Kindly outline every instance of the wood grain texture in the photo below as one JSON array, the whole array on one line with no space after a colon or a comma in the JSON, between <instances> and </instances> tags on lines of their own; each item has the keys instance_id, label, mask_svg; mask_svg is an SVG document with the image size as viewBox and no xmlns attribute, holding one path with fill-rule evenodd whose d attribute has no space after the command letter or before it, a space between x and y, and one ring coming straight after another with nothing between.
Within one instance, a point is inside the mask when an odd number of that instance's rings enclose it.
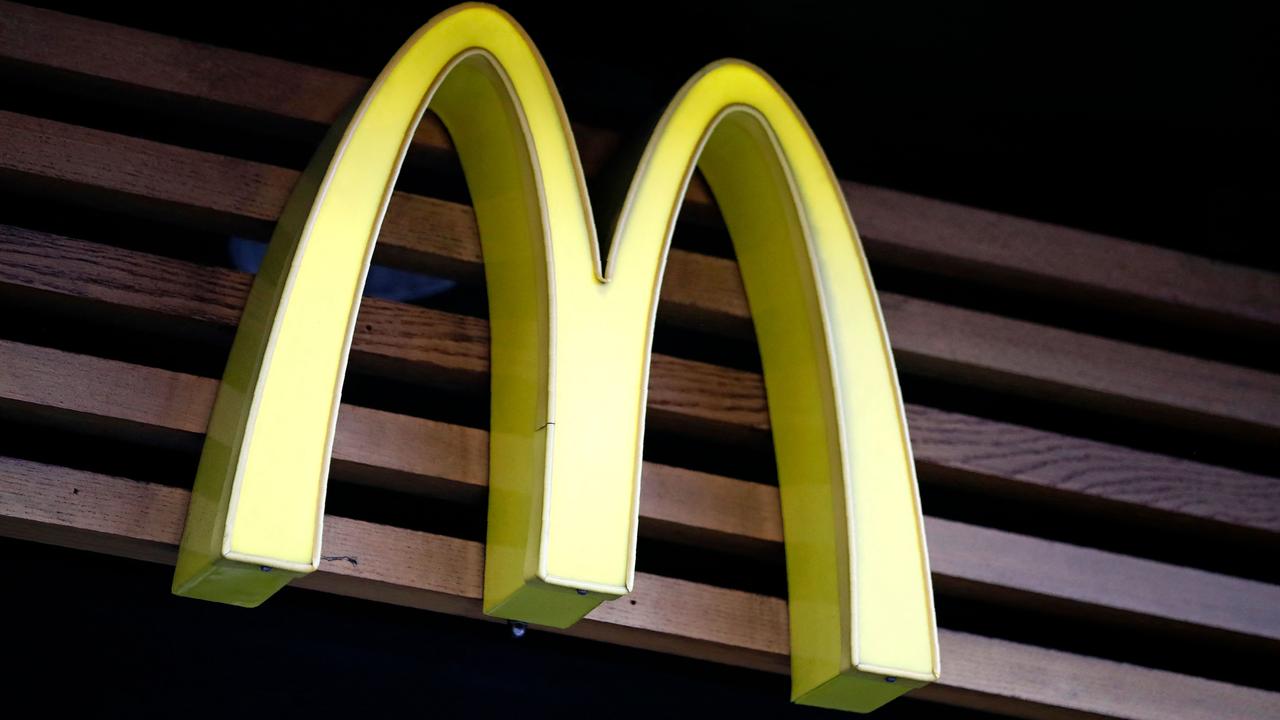
<instances>
[{"instance_id":1,"label":"wood grain texture","mask_svg":"<svg viewBox=\"0 0 1280 720\"><path fill-rule=\"evenodd\" d=\"M1063 297L1095 307L1118 306L1188 324L1273 334L1280 330L1280 285L1276 275L1127 241L846 181L845 190L870 256L879 263L922 269L1034 294ZM25 67L54 69L134 92L156 93L169 101L188 102L196 112L255 113L270 119L328 126L367 89L368 79L5 2L0 4L0 58ZM606 161L618 139L605 132L575 125L584 163L589 171ZM429 116L414 141L416 151L428 154L452 153L448 137L439 123ZM711 202L700 180L691 189L689 203L696 207Z\"/></svg>"},{"instance_id":2,"label":"wood grain texture","mask_svg":"<svg viewBox=\"0 0 1280 720\"><path fill-rule=\"evenodd\" d=\"M970 595L1021 603L1066 602L1068 614L1112 611L1280 643L1280 587L936 518L925 519L936 586L945 591L950 584ZM215 380L0 340L0 405L53 406L87 424L128 424L109 432L197 444L217 389ZM484 431L343 404L334 449L334 476L416 494L480 502L487 484L487 436ZM642 535L778 555L783 538L777 488L654 463L645 463L642 486Z\"/></svg>"},{"instance_id":3,"label":"wood grain texture","mask_svg":"<svg viewBox=\"0 0 1280 720\"><path fill-rule=\"evenodd\" d=\"M946 664L940 682L915 693L915 697L1031 718L1098 717L1141 719L1262 718L1280 714L1280 694L943 629L939 635ZM184 490L9 458L0 458L0 532L7 536L172 564L189 496ZM653 575L637 574L636 592L625 600L604 604L567 634L783 673L787 670L786 606L782 600ZM326 556L340 558L323 563L320 571L296 583L303 587L470 617L479 617L483 550L482 544L331 516L326 518Z\"/></svg>"},{"instance_id":4,"label":"wood grain texture","mask_svg":"<svg viewBox=\"0 0 1280 720\"><path fill-rule=\"evenodd\" d=\"M907 408L911 439L919 472L926 477L942 477L983 490L992 490L1012 479L1048 492L1058 502L1077 496L1117 502L1128 508L1146 508L1275 533L1280 532L1280 479L1065 435L910 403Z\"/></svg>"},{"instance_id":5,"label":"wood grain texture","mask_svg":"<svg viewBox=\"0 0 1280 720\"><path fill-rule=\"evenodd\" d=\"M1280 481L1207 465L911 404L907 409L915 456L922 472L991 488L1010 481L1050 491L1272 532L1280 532ZM8 226L0 225L0 286L53 294L99 312L135 313L126 317L129 323L181 324L185 328L208 325L227 334L236 323L249 287L248 275ZM483 321L401 304L366 298L352 345L354 364L411 378L425 377L482 388L487 382L487 330ZM743 434L768 430L767 406L761 381L755 374L655 354L649 399L655 427L732 429Z\"/></svg>"},{"instance_id":6,"label":"wood grain texture","mask_svg":"<svg viewBox=\"0 0 1280 720\"><path fill-rule=\"evenodd\" d=\"M1233 434L1264 442L1280 439L1280 377L1268 373L888 293L879 294L899 368L922 375L1220 434ZM274 221L298 174L283 169L0 111L0 168L29 184L58 183L60 191L115 197L117 205L149 205L161 216L194 208L203 224L215 213L231 218L224 225ZM478 234L468 209L437 213L443 202L396 193L378 243L414 255L440 240L440 251L418 268L440 273L466 266L473 275L481 272ZM700 318L729 309L736 323L748 320L746 300L734 262L676 252L671 258L672 276L664 283L662 308ZM392 304L374 303L366 313L396 329L413 329L409 323L429 321L425 312L412 318ZM447 335L474 336L481 328L437 315L432 319L450 326ZM454 343L462 362L476 350ZM452 370L448 363L436 363L442 373ZM656 360L655 370L670 360Z\"/></svg>"},{"instance_id":7,"label":"wood grain texture","mask_svg":"<svg viewBox=\"0 0 1280 720\"><path fill-rule=\"evenodd\" d=\"M1280 439L1280 378L1272 374L883 292L880 298L900 369L948 380L1207 431L1270 440ZM192 209L203 223L213 214L225 216L225 226L274 222L297 176L293 171L0 111L0 167L29 183L58 183L61 190L122 198L126 205L148 204L160 216ZM378 244L425 260L412 266L434 272L481 273L479 241L471 210L416 196L396 193ZM674 252L660 307L695 321L723 313L739 324L750 319L737 267L732 261ZM413 320L390 304L373 303L367 314L403 331L427 319L425 314ZM449 335L474 336L481 328L435 316L436 321L450 325ZM461 343L452 347L465 357L476 353Z\"/></svg>"},{"instance_id":8,"label":"wood grain texture","mask_svg":"<svg viewBox=\"0 0 1280 720\"><path fill-rule=\"evenodd\" d=\"M250 274L210 267L4 226L0 258L0 283L91 303L99 312L110 306L128 314L129 322L169 324L194 321L230 332L236 325L250 288ZM489 342L487 321L386 300L366 299L361 305L352 346L353 367L419 380L426 379L438 385L487 387ZM649 404L656 422L682 426L708 425L729 431L763 432L769 427L759 375L683 359L657 355L653 358ZM204 306L187 315L194 304Z\"/></svg>"}]
</instances>

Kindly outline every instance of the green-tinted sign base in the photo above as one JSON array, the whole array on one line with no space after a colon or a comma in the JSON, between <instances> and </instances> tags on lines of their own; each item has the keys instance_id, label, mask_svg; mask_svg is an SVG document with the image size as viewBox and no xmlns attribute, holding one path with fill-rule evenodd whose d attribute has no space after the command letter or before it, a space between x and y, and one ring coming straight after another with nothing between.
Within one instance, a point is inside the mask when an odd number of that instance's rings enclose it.
<instances>
[{"instance_id":1,"label":"green-tinted sign base","mask_svg":"<svg viewBox=\"0 0 1280 720\"><path fill-rule=\"evenodd\" d=\"M538 579L531 579L491 607L486 606L485 614L506 619L517 620L560 629L571 627L604 601L614 599L612 595L590 592L583 594L572 588L550 584Z\"/></svg>"},{"instance_id":2,"label":"green-tinted sign base","mask_svg":"<svg viewBox=\"0 0 1280 720\"><path fill-rule=\"evenodd\" d=\"M222 559L205 566L199 572L187 578L182 578L182 584L173 584L173 593L182 596L231 604L243 607L256 607L301 574L273 568L264 570L263 566Z\"/></svg>"},{"instance_id":3,"label":"green-tinted sign base","mask_svg":"<svg viewBox=\"0 0 1280 720\"><path fill-rule=\"evenodd\" d=\"M794 702L806 705L858 712L870 712L901 695L927 684L922 682L903 678L894 678L892 682L885 676L861 673L850 669L808 692L793 698Z\"/></svg>"}]
</instances>

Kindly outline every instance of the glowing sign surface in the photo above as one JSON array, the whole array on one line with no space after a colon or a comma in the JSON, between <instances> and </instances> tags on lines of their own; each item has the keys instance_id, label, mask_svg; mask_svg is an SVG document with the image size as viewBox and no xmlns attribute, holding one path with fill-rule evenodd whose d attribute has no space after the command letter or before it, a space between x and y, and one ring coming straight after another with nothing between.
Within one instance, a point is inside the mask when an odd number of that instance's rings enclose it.
<instances>
[{"instance_id":1,"label":"glowing sign surface","mask_svg":"<svg viewBox=\"0 0 1280 720\"><path fill-rule=\"evenodd\" d=\"M394 56L349 120L339 123L294 191L251 292L217 399L191 502L174 583L178 594L253 607L318 564L328 464L353 326L377 234L413 131L428 106L448 127L465 171L481 233L490 306L492 387L489 512L484 608L491 615L564 628L632 587L650 347L656 306L674 221L695 166L705 175L732 235L760 343L779 473L788 575L794 700L810 704L866 711L937 677L939 665L928 563L911 453L894 368L876 296L844 196L816 140L789 98L761 70L740 61L718 61L682 87L658 123L615 220L608 258L602 258L574 140L546 66L521 27L495 7L464 4L431 20Z\"/></svg>"}]
</instances>

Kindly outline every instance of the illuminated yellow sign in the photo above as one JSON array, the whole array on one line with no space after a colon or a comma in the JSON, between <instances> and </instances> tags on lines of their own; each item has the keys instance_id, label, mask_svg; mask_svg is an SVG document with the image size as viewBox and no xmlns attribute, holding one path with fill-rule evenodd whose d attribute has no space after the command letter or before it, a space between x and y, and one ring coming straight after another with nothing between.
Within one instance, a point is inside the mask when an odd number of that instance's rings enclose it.
<instances>
[{"instance_id":1,"label":"illuminated yellow sign","mask_svg":"<svg viewBox=\"0 0 1280 720\"><path fill-rule=\"evenodd\" d=\"M789 98L761 70L740 61L715 62L686 83L663 115L642 157L602 258L574 140L549 72L528 37L510 17L492 6L464 5L438 16L416 33L392 59L348 121L336 127L295 189L250 295L217 399L194 490L173 587L178 594L248 606L258 605L290 580L317 568L330 452L353 326L376 237L413 131L428 107L444 120L461 159L479 223L488 289L492 345L492 412L484 609L491 615L559 627L570 626L600 603L628 593L633 583L650 338L674 219L696 164L708 181L733 238L761 348L781 491L789 591L793 698L807 704L866 711L938 677L938 657L930 577L911 453L894 368L876 296L844 196L816 140Z\"/></svg>"}]
</instances>

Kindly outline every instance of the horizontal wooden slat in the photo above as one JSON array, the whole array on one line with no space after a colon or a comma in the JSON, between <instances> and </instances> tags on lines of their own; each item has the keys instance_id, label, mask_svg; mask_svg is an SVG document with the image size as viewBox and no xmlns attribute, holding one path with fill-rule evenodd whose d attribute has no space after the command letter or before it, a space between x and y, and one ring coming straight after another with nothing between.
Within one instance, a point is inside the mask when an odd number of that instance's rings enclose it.
<instances>
[{"instance_id":1,"label":"horizontal wooden slat","mask_svg":"<svg viewBox=\"0 0 1280 720\"><path fill-rule=\"evenodd\" d=\"M1252 474L1222 467L909 403L907 413L916 462L925 476L942 476L987 490L996 490L1010 480L1051 493L1054 499L1092 498L1120 503L1127 508L1141 508L1275 533L1280 531L1280 478Z\"/></svg>"},{"instance_id":2,"label":"horizontal wooden slat","mask_svg":"<svg viewBox=\"0 0 1280 720\"><path fill-rule=\"evenodd\" d=\"M1220 468L911 404L907 409L915 456L923 471L944 474L989 488L1011 483L1048 492L1102 500L1271 532L1280 532L1280 481ZM87 309L138 312L170 322L228 328L237 324L250 279L241 273L0 225L0 285L46 292L83 301ZM396 373L426 372L444 365L452 372L467 371L473 384L482 383L487 361L487 342L481 321L368 298L363 305L353 348L358 365L399 362ZM649 403L661 424L703 422L760 431L769 427L764 396L758 375L655 355Z\"/></svg>"},{"instance_id":3,"label":"horizontal wooden slat","mask_svg":"<svg viewBox=\"0 0 1280 720\"><path fill-rule=\"evenodd\" d=\"M1280 439L1280 376L888 293L880 296L899 368L934 377L1223 434L1238 434L1260 440ZM156 213L193 208L204 220L214 213L236 222L274 222L298 174L289 170L0 111L0 167L27 183L56 183L65 191L109 193L114 202L151 205ZM479 273L479 242L470 210L397 192L378 243L412 255L424 254ZM663 307L687 309L699 318L731 307L739 319L747 318L745 296L733 262L681 253L671 257L672 274L664 284ZM437 365L443 371L469 372L480 350L459 341ZM483 326L436 315L433 319L449 326L433 337L460 334L479 341ZM409 322L407 312L391 304L378 304L378 314L391 324Z\"/></svg>"},{"instance_id":4,"label":"horizontal wooden slat","mask_svg":"<svg viewBox=\"0 0 1280 720\"><path fill-rule=\"evenodd\" d=\"M1099 306L1115 306L1204 326L1237 326L1246 331L1274 333L1280 329L1280 281L1272 274L1131 242L854 183L844 184L870 256L877 262L959 276L1035 294L1061 296ZM194 103L203 112L218 107L327 126L368 87L367 79L5 2L0 4L0 59L77 74L124 89L146 91ZM600 166L617 140L607 133L579 126L575 128L587 168ZM414 142L417 151L450 152L448 136L430 116ZM696 206L710 202L705 189L696 181L688 201Z\"/></svg>"},{"instance_id":5,"label":"horizontal wooden slat","mask_svg":"<svg viewBox=\"0 0 1280 720\"><path fill-rule=\"evenodd\" d=\"M1280 694L943 629L940 633L944 675L936 685L915 692L916 697L1033 718L1096 717L1170 719L1275 717L1280 711ZM0 458L0 532L8 536L172 564L189 494L184 490L8 458ZM785 601L661 576L638 574L635 594L600 607L567 634L785 673L788 649ZM326 519L326 555L336 558L297 584L314 589L479 618L483 548L477 543L331 516Z\"/></svg>"},{"instance_id":6,"label":"horizontal wooden slat","mask_svg":"<svg viewBox=\"0 0 1280 720\"><path fill-rule=\"evenodd\" d=\"M945 590L951 582L968 594L997 598L1014 594L1019 601L1038 598L1075 604L1080 612L1105 609L1280 642L1280 587L928 517L927 530L936 585ZM70 423L94 426L110 434L160 434L193 441L203 433L216 388L215 380L0 340L0 404L62 411ZM341 476L417 494L480 499L487 482L487 435L479 430L346 405L342 407L334 449L334 469ZM642 487L642 533L697 543L777 550L782 540L777 488L646 462Z\"/></svg>"}]
</instances>

